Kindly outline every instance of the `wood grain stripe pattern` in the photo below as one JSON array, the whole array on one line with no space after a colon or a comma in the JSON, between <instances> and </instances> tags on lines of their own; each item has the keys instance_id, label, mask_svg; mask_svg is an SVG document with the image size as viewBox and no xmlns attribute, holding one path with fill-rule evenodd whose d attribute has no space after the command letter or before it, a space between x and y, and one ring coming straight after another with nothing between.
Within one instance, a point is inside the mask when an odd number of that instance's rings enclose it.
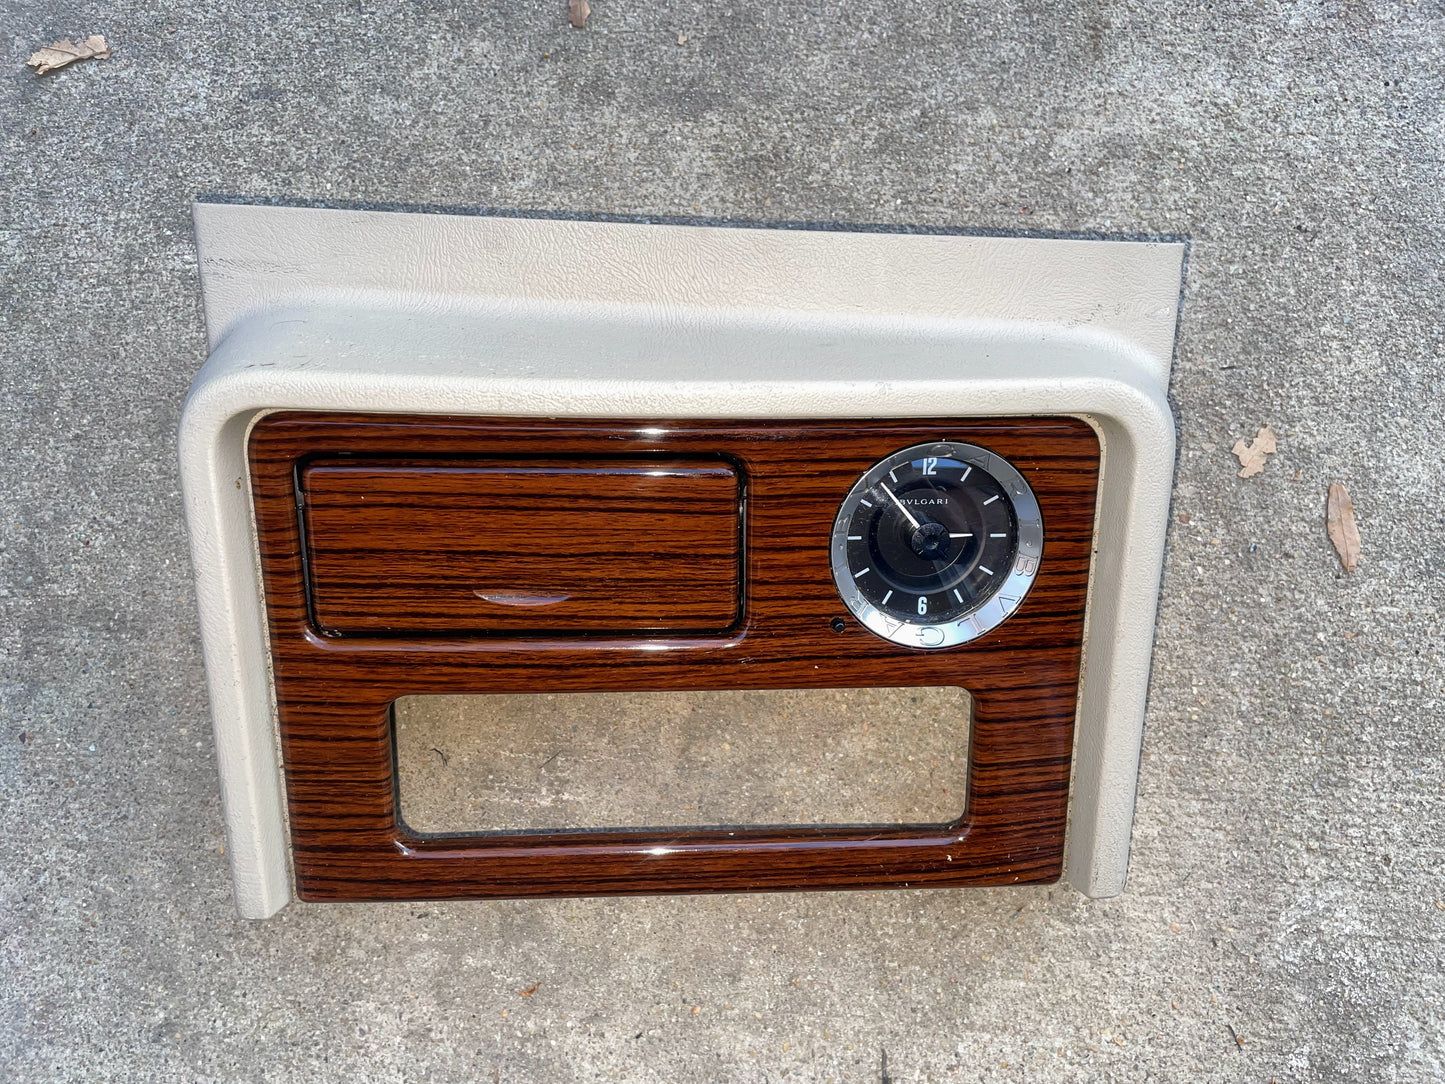
<instances>
[{"instance_id":1,"label":"wood grain stripe pattern","mask_svg":"<svg viewBox=\"0 0 1445 1084\"><path fill-rule=\"evenodd\" d=\"M632 459L556 459L543 456L529 460L320 460L299 471L312 615L321 630L350 634L725 630L740 613L740 476L720 460Z\"/></svg>"},{"instance_id":2,"label":"wood grain stripe pattern","mask_svg":"<svg viewBox=\"0 0 1445 1084\"><path fill-rule=\"evenodd\" d=\"M1052 882L1060 875L1100 451L1089 425L1071 418L798 421L794 422L442 418L292 412L269 415L254 427L249 448L299 895L310 900L481 898ZM390 704L403 695L566 691L827 688L880 685L961 685L975 698L967 807L948 825L653 829L427 836L410 833L398 819ZM374 627L357 636L324 632L310 610L298 485L310 469L360 466L359 481L378 463L527 463L537 460L727 464L745 487L740 612L723 631L619 630L616 618L550 622L545 630L448 631L444 624L401 634ZM985 637L960 647L927 653L890 644L854 623L838 598L829 572L828 537L837 508L854 480L875 462L904 446L931 440L967 440L1005 457L1029 480L1042 508L1046 538L1039 577L1017 613ZM403 607L410 623L427 617L420 593ZM367 544L340 546L356 564ZM411 564L382 573L414 575Z\"/></svg>"}]
</instances>

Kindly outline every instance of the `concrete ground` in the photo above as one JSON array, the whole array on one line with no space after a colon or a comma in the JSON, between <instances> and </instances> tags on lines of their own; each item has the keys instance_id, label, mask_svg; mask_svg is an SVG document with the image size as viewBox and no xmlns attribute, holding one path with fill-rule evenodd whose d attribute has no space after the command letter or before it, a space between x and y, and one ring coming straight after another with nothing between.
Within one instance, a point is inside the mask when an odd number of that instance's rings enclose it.
<instances>
[{"instance_id":1,"label":"concrete ground","mask_svg":"<svg viewBox=\"0 0 1445 1084\"><path fill-rule=\"evenodd\" d=\"M0 179L3 202L0 618L0 1076L15 1081L1080 1081L1433 1081L1445 1077L1445 760L1442 739L1445 477L1440 389L1445 27L1439 3L766 3L596 3L587 31L569 30L561 0L513 6L383 0L282 5L4 1ZM292 908L264 923L239 922L232 909L172 437L185 391L205 352L188 203L196 193L600 212L1189 235L1192 245L1173 386L1182 439L1128 891L1094 903L1065 888ZM1324 534L1325 489L1337 480L1353 492L1365 551L1358 571L1344 574ZM116 54L37 78L23 63L42 44L103 32ZM1282 439L1262 475L1240 480L1229 447L1268 422Z\"/></svg>"}]
</instances>

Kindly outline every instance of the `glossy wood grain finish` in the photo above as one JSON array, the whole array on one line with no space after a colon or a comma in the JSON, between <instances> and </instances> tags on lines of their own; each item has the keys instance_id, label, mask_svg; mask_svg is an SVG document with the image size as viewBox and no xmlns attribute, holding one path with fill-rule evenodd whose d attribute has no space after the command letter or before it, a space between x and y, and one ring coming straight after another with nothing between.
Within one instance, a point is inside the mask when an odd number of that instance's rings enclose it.
<instances>
[{"instance_id":1,"label":"glossy wood grain finish","mask_svg":"<svg viewBox=\"0 0 1445 1084\"><path fill-rule=\"evenodd\" d=\"M320 460L300 469L312 617L323 630L352 634L725 630L740 613L740 479L735 469L719 460L554 458L544 446L542 456L518 460Z\"/></svg>"},{"instance_id":2,"label":"glossy wood grain finish","mask_svg":"<svg viewBox=\"0 0 1445 1084\"><path fill-rule=\"evenodd\" d=\"M290 413L269 415L252 430L250 456L299 894L312 900L543 896L1051 882L1060 875L1099 459L1098 441L1088 424L1072 419L744 422L502 420ZM677 829L426 837L409 834L398 820L390 722L391 701L407 694L573 690L863 687L881 685L955 685L974 696L967 808L946 825ZM527 459L540 448L565 457L724 457L746 476L743 613L733 629L716 634L335 637L320 634L308 614L296 470L317 459L407 457ZM990 634L959 648L928 652L894 646L860 627L843 609L829 572L828 541L834 514L851 483L872 463L909 444L943 438L979 444L1009 459L1035 489L1045 524L1044 555L1036 585L1015 614Z\"/></svg>"}]
</instances>

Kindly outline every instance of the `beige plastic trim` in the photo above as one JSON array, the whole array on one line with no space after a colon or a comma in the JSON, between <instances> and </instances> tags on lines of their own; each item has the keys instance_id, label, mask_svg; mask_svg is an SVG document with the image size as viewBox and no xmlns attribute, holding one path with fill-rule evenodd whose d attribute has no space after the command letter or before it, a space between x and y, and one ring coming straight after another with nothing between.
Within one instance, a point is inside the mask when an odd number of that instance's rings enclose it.
<instances>
[{"instance_id":1,"label":"beige plastic trim","mask_svg":"<svg viewBox=\"0 0 1445 1084\"><path fill-rule=\"evenodd\" d=\"M1114 896L1124 885L1173 463L1174 423L1165 397L1184 249L1181 243L1052 240L643 225L198 203L195 213L212 353L192 386L180 427L180 453L237 906L243 917L266 918L292 899L289 855L244 448L248 427L264 411L296 409L561 417L878 417L1067 414L1089 419L1105 449L1076 753L1066 879L1088 896Z\"/></svg>"}]
</instances>

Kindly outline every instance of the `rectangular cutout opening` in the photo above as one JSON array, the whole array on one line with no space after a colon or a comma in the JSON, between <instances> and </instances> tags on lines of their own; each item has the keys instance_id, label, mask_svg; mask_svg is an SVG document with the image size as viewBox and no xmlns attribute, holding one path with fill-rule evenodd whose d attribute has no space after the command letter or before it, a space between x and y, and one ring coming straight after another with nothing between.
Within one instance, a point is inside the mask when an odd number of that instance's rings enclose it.
<instances>
[{"instance_id":1,"label":"rectangular cutout opening","mask_svg":"<svg viewBox=\"0 0 1445 1084\"><path fill-rule=\"evenodd\" d=\"M972 699L959 687L758 691L577 693L403 697L394 704L395 749L402 821L416 834L644 827L948 823L964 812Z\"/></svg>"}]
</instances>

